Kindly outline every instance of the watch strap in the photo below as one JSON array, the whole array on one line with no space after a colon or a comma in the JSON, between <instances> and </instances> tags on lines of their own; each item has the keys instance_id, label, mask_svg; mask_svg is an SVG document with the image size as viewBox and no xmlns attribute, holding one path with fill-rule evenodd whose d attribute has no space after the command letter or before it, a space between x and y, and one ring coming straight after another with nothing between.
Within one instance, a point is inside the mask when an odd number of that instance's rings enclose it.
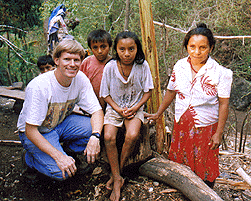
<instances>
[{"instance_id":1,"label":"watch strap","mask_svg":"<svg viewBox=\"0 0 251 201\"><path fill-rule=\"evenodd\" d=\"M98 132L94 132L90 135L93 136L94 136L98 138L99 140L100 138L100 134Z\"/></svg>"}]
</instances>

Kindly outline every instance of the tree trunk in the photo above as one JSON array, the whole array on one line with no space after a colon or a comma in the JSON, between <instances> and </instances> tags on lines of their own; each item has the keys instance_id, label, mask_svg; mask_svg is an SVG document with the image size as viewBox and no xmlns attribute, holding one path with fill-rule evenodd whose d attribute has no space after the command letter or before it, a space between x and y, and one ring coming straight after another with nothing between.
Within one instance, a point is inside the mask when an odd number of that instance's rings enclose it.
<instances>
[{"instance_id":1,"label":"tree trunk","mask_svg":"<svg viewBox=\"0 0 251 201\"><path fill-rule=\"evenodd\" d=\"M10 48L11 47L7 46L7 67L6 71L8 79L9 85L12 85L12 81L10 73ZM8 30L6 33L7 35L7 40L10 41L9 34Z\"/></svg>"},{"instance_id":2,"label":"tree trunk","mask_svg":"<svg viewBox=\"0 0 251 201\"><path fill-rule=\"evenodd\" d=\"M187 166L180 164L174 162L163 158L154 158L140 166L139 171L141 174L155 179L165 183L179 190L192 201L222 201L222 199L209 187L193 172Z\"/></svg>"},{"instance_id":3,"label":"tree trunk","mask_svg":"<svg viewBox=\"0 0 251 201\"><path fill-rule=\"evenodd\" d=\"M129 26L129 22L130 10L130 0L126 0L126 4L125 15L125 19L124 30L128 30Z\"/></svg>"},{"instance_id":4,"label":"tree trunk","mask_svg":"<svg viewBox=\"0 0 251 201\"><path fill-rule=\"evenodd\" d=\"M159 68L157 50L155 36L155 31L153 23L153 18L152 14L151 1L149 0L139 0L139 6L140 16L141 28L142 42L143 50L150 67L153 79L154 84L154 88L152 93L152 97L148 103L148 113L156 113L162 101L162 97L161 93L159 73ZM163 145L166 143L165 126L164 117L163 113L156 121L156 138L157 152L161 154L163 153L167 153L167 147Z\"/></svg>"}]
</instances>

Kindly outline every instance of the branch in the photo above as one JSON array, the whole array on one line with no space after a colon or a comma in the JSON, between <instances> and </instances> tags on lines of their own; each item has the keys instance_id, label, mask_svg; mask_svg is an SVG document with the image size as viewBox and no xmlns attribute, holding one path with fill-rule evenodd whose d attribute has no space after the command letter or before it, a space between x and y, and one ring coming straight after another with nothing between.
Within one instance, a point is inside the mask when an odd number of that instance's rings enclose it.
<instances>
[{"instance_id":1,"label":"branch","mask_svg":"<svg viewBox=\"0 0 251 201\"><path fill-rule=\"evenodd\" d=\"M247 35L245 36L214 36L215 38L220 39L243 39L244 41L244 38L251 38L251 35ZM173 27L169 25L164 24L166 25L164 25L167 29L168 28L181 32L186 34L188 31L183 30L178 28ZM163 26L163 24L164 23L153 21L154 24L161 26Z\"/></svg>"},{"instance_id":2,"label":"branch","mask_svg":"<svg viewBox=\"0 0 251 201\"><path fill-rule=\"evenodd\" d=\"M22 29L11 26L7 25L0 25L0 28L6 28L15 29L19 31L21 31L27 33L29 32L23 30Z\"/></svg>"},{"instance_id":3,"label":"branch","mask_svg":"<svg viewBox=\"0 0 251 201\"><path fill-rule=\"evenodd\" d=\"M110 34L113 24L114 24L119 20L124 10L124 8L123 8L120 14L117 19L113 22L112 22L109 32Z\"/></svg>"},{"instance_id":4,"label":"branch","mask_svg":"<svg viewBox=\"0 0 251 201\"><path fill-rule=\"evenodd\" d=\"M15 45L12 43L7 39L1 35L0 36L0 40L4 41L8 46L12 46L13 47L20 51L26 52L27 54L27 52L19 48Z\"/></svg>"},{"instance_id":5,"label":"branch","mask_svg":"<svg viewBox=\"0 0 251 201\"><path fill-rule=\"evenodd\" d=\"M36 65L30 62L25 60L22 55L15 50L14 47L19 50L22 51L24 50L22 50L13 44L8 40L2 36L0 34L0 40L4 41L14 52L17 56L21 58L24 62L32 65Z\"/></svg>"},{"instance_id":6,"label":"branch","mask_svg":"<svg viewBox=\"0 0 251 201\"><path fill-rule=\"evenodd\" d=\"M114 2L114 0L113 0L109 7L108 11L106 12L109 13L111 9Z\"/></svg>"}]
</instances>

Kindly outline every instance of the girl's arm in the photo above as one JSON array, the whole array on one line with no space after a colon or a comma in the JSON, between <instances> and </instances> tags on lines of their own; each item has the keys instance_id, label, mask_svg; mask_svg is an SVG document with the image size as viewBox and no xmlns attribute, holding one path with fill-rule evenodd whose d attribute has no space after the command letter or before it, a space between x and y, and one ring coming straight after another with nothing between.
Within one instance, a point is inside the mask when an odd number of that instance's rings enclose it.
<instances>
[{"instance_id":1,"label":"girl's arm","mask_svg":"<svg viewBox=\"0 0 251 201\"><path fill-rule=\"evenodd\" d=\"M217 149L219 147L222 140L222 136L224 129L226 121L228 116L229 104L229 98L219 98L219 112L218 125L216 131L216 132L212 137L210 142L209 145L212 145L211 149Z\"/></svg>"},{"instance_id":2,"label":"girl's arm","mask_svg":"<svg viewBox=\"0 0 251 201\"><path fill-rule=\"evenodd\" d=\"M125 109L124 113L127 117L129 119L133 118L136 113L141 107L142 105L146 103L149 98L150 98L152 94L152 90L150 89L149 91L144 93L140 101L134 106L130 108L126 108L126 111Z\"/></svg>"},{"instance_id":3,"label":"girl's arm","mask_svg":"<svg viewBox=\"0 0 251 201\"><path fill-rule=\"evenodd\" d=\"M104 101L108 103L114 110L124 117L125 117L123 113L124 110L117 105L111 97L109 94L108 96L104 98Z\"/></svg>"},{"instance_id":4,"label":"girl's arm","mask_svg":"<svg viewBox=\"0 0 251 201\"><path fill-rule=\"evenodd\" d=\"M164 98L157 112L158 113L152 114L145 113L145 117L149 118L147 119L150 120L157 120L161 115L167 108L171 103L175 97L176 96L176 92L172 90L167 90L165 94Z\"/></svg>"}]
</instances>

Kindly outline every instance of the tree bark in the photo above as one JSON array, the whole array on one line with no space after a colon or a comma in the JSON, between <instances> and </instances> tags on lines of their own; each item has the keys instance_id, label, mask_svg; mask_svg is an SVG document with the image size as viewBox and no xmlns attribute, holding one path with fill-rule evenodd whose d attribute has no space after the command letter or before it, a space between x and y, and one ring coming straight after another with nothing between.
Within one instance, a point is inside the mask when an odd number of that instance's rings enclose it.
<instances>
[{"instance_id":1,"label":"tree bark","mask_svg":"<svg viewBox=\"0 0 251 201\"><path fill-rule=\"evenodd\" d=\"M129 26L129 22L130 10L130 0L126 0L126 4L125 15L125 19L124 30L128 30Z\"/></svg>"},{"instance_id":2,"label":"tree bark","mask_svg":"<svg viewBox=\"0 0 251 201\"><path fill-rule=\"evenodd\" d=\"M154 83L154 87L151 98L148 102L148 113L156 113L162 101L162 97L161 93L159 73L159 68L157 50L155 36L155 32L152 13L151 2L150 0L139 0L139 7L141 27L142 42L143 50L150 67ZM164 145L166 142L165 128L164 115L162 114L159 119L156 120L156 141L157 149L158 153L162 154L163 152L167 153L166 147Z\"/></svg>"},{"instance_id":3,"label":"tree bark","mask_svg":"<svg viewBox=\"0 0 251 201\"><path fill-rule=\"evenodd\" d=\"M200 178L186 166L163 158L154 158L140 166L139 172L143 175L150 177L165 183L179 190L192 201L223 201L214 191L203 182L201 178Z\"/></svg>"}]
</instances>

